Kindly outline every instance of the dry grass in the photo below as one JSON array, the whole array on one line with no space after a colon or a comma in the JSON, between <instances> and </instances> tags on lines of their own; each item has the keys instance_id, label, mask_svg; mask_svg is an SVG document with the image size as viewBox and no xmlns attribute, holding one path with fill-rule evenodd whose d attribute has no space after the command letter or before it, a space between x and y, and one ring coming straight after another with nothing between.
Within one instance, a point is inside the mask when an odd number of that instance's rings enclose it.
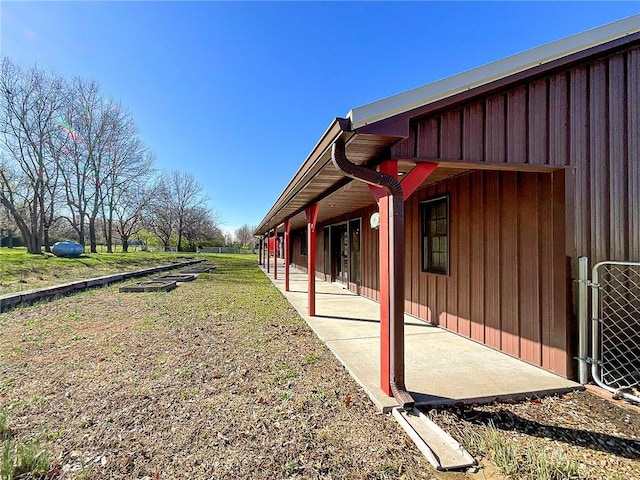
<instances>
[{"instance_id":1,"label":"dry grass","mask_svg":"<svg viewBox=\"0 0 640 480\"><path fill-rule=\"evenodd\" d=\"M19 438L44 437L55 464L51 474L63 478L364 478L433 478L433 471L391 417L379 415L368 398L257 267L255 257L212 256L219 269L169 293L119 294L116 286L64 298L49 303L17 309L0 316L0 406L9 410L12 431Z\"/></svg>"},{"instance_id":2,"label":"dry grass","mask_svg":"<svg viewBox=\"0 0 640 480\"><path fill-rule=\"evenodd\" d=\"M476 456L488 459L509 479L526 480L640 480L640 415L636 410L622 408L587 392L576 392L538 399L497 403L487 405L443 407L429 411L430 416L441 426L446 429Z\"/></svg>"}]
</instances>

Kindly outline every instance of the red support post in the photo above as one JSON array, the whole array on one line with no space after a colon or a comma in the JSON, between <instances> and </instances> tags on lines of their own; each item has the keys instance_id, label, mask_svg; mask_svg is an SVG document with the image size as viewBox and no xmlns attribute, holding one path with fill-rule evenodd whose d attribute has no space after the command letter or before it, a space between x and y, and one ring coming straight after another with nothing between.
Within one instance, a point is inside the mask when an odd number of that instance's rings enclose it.
<instances>
[{"instance_id":1,"label":"red support post","mask_svg":"<svg viewBox=\"0 0 640 480\"><path fill-rule=\"evenodd\" d=\"M271 241L271 231L267 232L266 253L266 259L267 273L270 273L270 261Z\"/></svg>"},{"instance_id":2,"label":"red support post","mask_svg":"<svg viewBox=\"0 0 640 480\"><path fill-rule=\"evenodd\" d=\"M290 262L290 222L288 218L284 223L284 251L285 273L285 290L287 293L290 289L290 270L289 266Z\"/></svg>"},{"instance_id":3,"label":"red support post","mask_svg":"<svg viewBox=\"0 0 640 480\"><path fill-rule=\"evenodd\" d=\"M274 228L274 280L277 279L277 268L278 248L278 233L277 224Z\"/></svg>"},{"instance_id":4,"label":"red support post","mask_svg":"<svg viewBox=\"0 0 640 480\"><path fill-rule=\"evenodd\" d=\"M263 266L266 266L267 262L267 257L268 259L267 252L268 240L268 236L263 236L262 250L263 262Z\"/></svg>"},{"instance_id":5,"label":"red support post","mask_svg":"<svg viewBox=\"0 0 640 480\"><path fill-rule=\"evenodd\" d=\"M380 221L379 230L380 287L380 346L380 388L389 396L393 396L390 383L390 377L391 363L390 359L391 347L391 325L392 299L390 293L393 287L390 274L391 270L390 266L392 252L390 252L389 235L389 230L392 226L394 220L389 218L389 203L390 197L385 191L385 195L378 199ZM378 166L380 172L397 178L397 161L385 161Z\"/></svg>"},{"instance_id":6,"label":"red support post","mask_svg":"<svg viewBox=\"0 0 640 480\"><path fill-rule=\"evenodd\" d=\"M305 210L307 221L307 256L308 262L307 266L308 286L308 314L311 316L315 316L315 282L316 260L316 225L319 207L319 204L313 204Z\"/></svg>"}]
</instances>

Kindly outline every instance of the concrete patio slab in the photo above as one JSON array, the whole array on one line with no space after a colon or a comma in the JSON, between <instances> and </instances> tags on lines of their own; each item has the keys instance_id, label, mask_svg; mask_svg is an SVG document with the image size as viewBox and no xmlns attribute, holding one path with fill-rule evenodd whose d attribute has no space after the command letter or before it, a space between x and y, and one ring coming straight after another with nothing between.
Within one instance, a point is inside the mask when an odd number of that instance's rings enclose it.
<instances>
[{"instance_id":1,"label":"concrete patio slab","mask_svg":"<svg viewBox=\"0 0 640 480\"><path fill-rule=\"evenodd\" d=\"M406 387L413 395L418 406L463 402L468 403L488 402L498 398L507 399L562 392L582 388L580 385L441 328L433 326L405 314L405 365ZM310 317L307 312L307 274L299 270L291 268L289 292L284 292L284 265L278 265L278 279L273 281L273 264L268 276L315 332L343 364L381 410L387 412L398 405L394 398L387 396L379 387L379 345L380 331L378 303L344 289L342 285L316 280L316 316Z\"/></svg>"}]
</instances>

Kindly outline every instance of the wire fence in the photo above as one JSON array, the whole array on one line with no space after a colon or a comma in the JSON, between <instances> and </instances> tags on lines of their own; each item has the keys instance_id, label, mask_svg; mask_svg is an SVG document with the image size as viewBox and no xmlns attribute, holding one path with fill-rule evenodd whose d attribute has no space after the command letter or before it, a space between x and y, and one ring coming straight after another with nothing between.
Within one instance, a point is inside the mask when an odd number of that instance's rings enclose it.
<instances>
[{"instance_id":1,"label":"wire fence","mask_svg":"<svg viewBox=\"0 0 640 480\"><path fill-rule=\"evenodd\" d=\"M592 365L592 376L595 382L618 397L640 403L640 262L628 262L608 261L596 264L592 270L591 281L587 281L587 286L591 288L591 329L590 334L592 343L591 350L591 357L587 359Z\"/></svg>"}]
</instances>

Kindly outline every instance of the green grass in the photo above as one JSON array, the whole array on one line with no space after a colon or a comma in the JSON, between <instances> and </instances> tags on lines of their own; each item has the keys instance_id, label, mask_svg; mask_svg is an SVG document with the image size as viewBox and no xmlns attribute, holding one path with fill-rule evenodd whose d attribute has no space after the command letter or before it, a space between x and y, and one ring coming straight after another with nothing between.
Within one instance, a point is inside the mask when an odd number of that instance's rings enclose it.
<instances>
[{"instance_id":1,"label":"green grass","mask_svg":"<svg viewBox=\"0 0 640 480\"><path fill-rule=\"evenodd\" d=\"M581 479L578 462L573 460L561 449L546 450L532 446L524 447L512 442L507 436L502 434L491 422L479 432L469 429L456 429L456 436L467 449L492 461L503 475L507 478L515 478L525 480L550 480Z\"/></svg>"},{"instance_id":2,"label":"green grass","mask_svg":"<svg viewBox=\"0 0 640 480\"><path fill-rule=\"evenodd\" d=\"M51 255L34 255L28 254L25 248L12 248L0 247L0 294L57 284L69 281L100 276L123 271L129 271L150 266L170 263L186 257L192 257L192 254L157 253L145 252L83 254L76 258L62 258Z\"/></svg>"},{"instance_id":3,"label":"green grass","mask_svg":"<svg viewBox=\"0 0 640 480\"><path fill-rule=\"evenodd\" d=\"M49 471L51 462L48 451L43 447L39 438L35 438L24 440L17 440L12 437L8 424L8 414L4 408L0 412L0 480L13 480L31 478L40 478Z\"/></svg>"},{"instance_id":4,"label":"green grass","mask_svg":"<svg viewBox=\"0 0 640 480\"><path fill-rule=\"evenodd\" d=\"M0 409L0 439L2 439L8 436L9 432L8 421L8 415L6 410L4 409Z\"/></svg>"}]
</instances>

